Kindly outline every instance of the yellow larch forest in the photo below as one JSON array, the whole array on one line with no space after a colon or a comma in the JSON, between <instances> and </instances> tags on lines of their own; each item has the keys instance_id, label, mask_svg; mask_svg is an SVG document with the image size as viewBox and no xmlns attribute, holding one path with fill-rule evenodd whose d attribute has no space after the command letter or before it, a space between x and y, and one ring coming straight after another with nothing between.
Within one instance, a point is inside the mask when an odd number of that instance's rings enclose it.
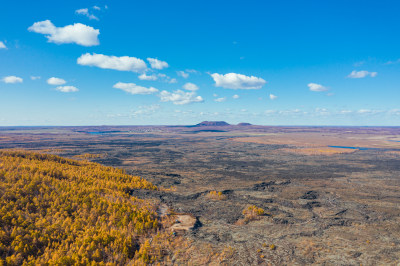
<instances>
[{"instance_id":1,"label":"yellow larch forest","mask_svg":"<svg viewBox=\"0 0 400 266\"><path fill-rule=\"evenodd\" d=\"M159 227L159 222L153 205L128 194L131 189L143 189L154 190L158 188L142 178L126 174L123 170L104 166L93 162L72 160L53 155L22 151L0 151L0 265L36 265L40 264L85 265L119 265L131 262L144 263L149 262L149 256L144 250L148 249L148 243L142 241L150 234L155 235Z\"/></svg>"}]
</instances>

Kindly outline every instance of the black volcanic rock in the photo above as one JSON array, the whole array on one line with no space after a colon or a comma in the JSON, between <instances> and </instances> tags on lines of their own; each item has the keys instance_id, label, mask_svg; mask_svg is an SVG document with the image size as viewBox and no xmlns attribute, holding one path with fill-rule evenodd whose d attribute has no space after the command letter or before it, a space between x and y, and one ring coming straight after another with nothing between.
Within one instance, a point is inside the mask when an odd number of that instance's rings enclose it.
<instances>
[{"instance_id":1,"label":"black volcanic rock","mask_svg":"<svg viewBox=\"0 0 400 266\"><path fill-rule=\"evenodd\" d=\"M242 123L237 124L237 126L250 126L253 124L247 123L242 122Z\"/></svg>"},{"instance_id":2,"label":"black volcanic rock","mask_svg":"<svg viewBox=\"0 0 400 266\"><path fill-rule=\"evenodd\" d=\"M224 121L204 121L200 123L195 126L227 126L231 125L229 124Z\"/></svg>"}]
</instances>

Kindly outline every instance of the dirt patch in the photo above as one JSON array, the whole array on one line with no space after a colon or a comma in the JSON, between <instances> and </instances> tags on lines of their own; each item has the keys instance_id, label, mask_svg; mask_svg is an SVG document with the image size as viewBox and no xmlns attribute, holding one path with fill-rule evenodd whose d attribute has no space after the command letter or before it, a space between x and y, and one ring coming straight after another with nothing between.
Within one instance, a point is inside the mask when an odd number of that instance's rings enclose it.
<instances>
[{"instance_id":1,"label":"dirt patch","mask_svg":"<svg viewBox=\"0 0 400 266\"><path fill-rule=\"evenodd\" d=\"M195 217L189 214L178 214L173 217L176 219L174 224L169 228L172 232L181 233L185 233L190 230L194 228L197 220Z\"/></svg>"}]
</instances>

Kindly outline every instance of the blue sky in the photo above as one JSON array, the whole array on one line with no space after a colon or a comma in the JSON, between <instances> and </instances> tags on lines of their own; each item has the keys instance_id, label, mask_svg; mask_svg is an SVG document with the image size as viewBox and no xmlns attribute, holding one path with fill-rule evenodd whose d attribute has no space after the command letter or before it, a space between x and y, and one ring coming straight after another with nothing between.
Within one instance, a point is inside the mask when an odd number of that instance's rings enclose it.
<instances>
[{"instance_id":1,"label":"blue sky","mask_svg":"<svg viewBox=\"0 0 400 266\"><path fill-rule=\"evenodd\" d=\"M205 120L224 120L230 123L247 122L264 125L400 125L400 18L399 14L400 4L396 1L186 1L101 1L6 1L0 10L0 110L0 126L23 125L134 125L193 124Z\"/></svg>"}]
</instances>

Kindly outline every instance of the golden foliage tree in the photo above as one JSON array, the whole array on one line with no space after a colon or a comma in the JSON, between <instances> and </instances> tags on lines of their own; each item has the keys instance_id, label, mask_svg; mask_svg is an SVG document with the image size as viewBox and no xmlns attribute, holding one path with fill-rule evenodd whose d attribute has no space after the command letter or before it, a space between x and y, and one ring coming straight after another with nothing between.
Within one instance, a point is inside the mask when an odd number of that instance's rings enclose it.
<instances>
[{"instance_id":1,"label":"golden foliage tree","mask_svg":"<svg viewBox=\"0 0 400 266\"><path fill-rule=\"evenodd\" d=\"M46 264L69 265L107 264L116 265L126 264L133 259L141 259L144 263L148 261L147 253L148 243L140 244L140 238L156 231L158 222L154 207L146 201L135 198L127 193L132 189L144 189L153 190L158 189L149 182L139 177L128 175L122 170L90 162L67 159L53 155L21 151L0 151L0 265L31 265Z\"/></svg>"}]
</instances>

